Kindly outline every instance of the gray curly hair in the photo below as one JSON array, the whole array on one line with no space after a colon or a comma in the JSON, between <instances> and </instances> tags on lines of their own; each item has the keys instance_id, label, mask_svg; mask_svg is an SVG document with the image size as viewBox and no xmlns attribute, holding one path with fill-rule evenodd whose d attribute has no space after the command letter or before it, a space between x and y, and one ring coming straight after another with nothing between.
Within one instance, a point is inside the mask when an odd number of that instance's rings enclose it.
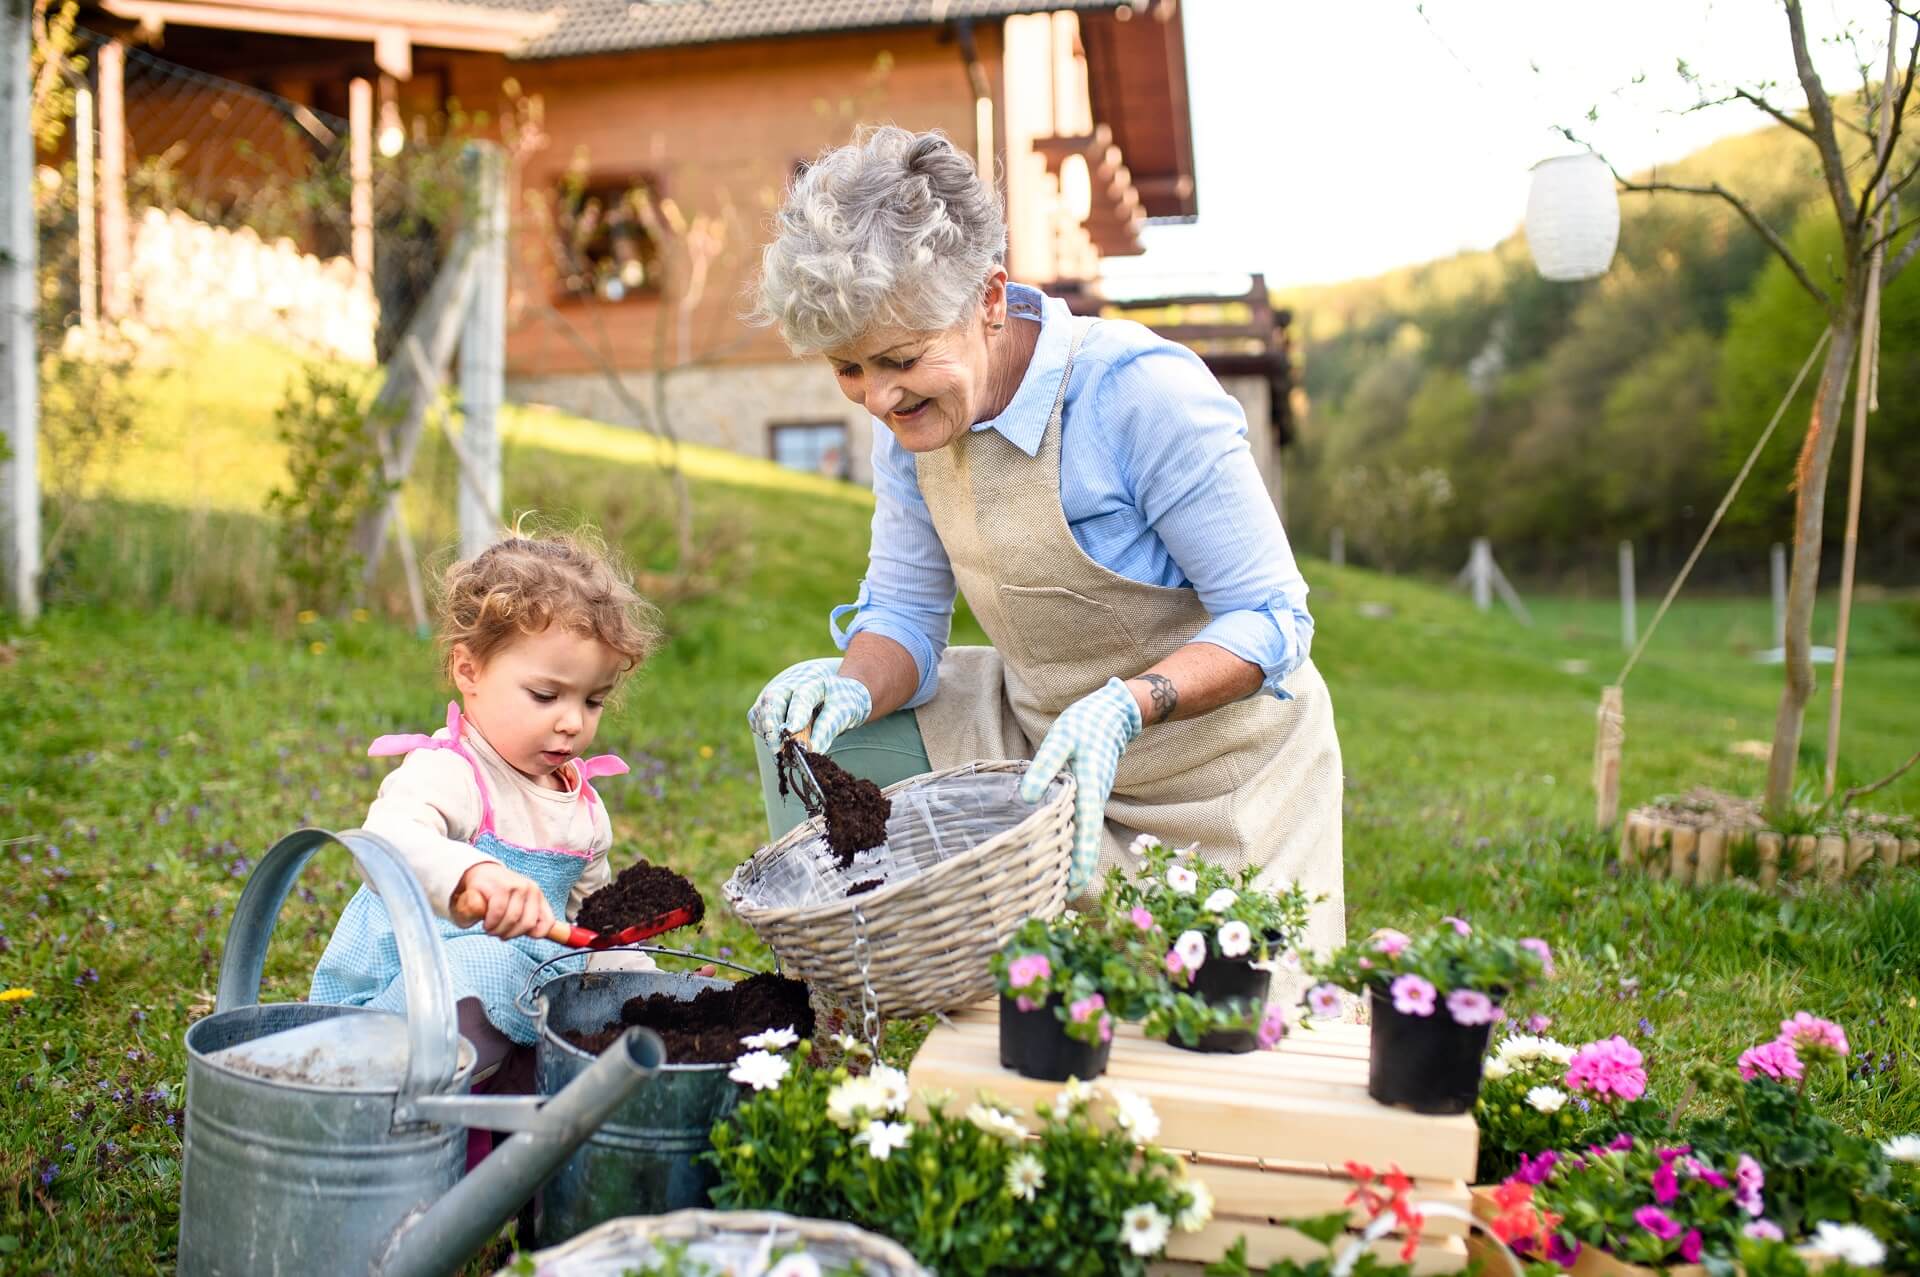
<instances>
[{"instance_id":1,"label":"gray curly hair","mask_svg":"<svg viewBox=\"0 0 1920 1277\"><path fill-rule=\"evenodd\" d=\"M896 327L918 332L944 331L960 324L981 299L986 280L1005 257L1006 228L996 191L978 174L972 161L939 131L916 134L892 125L863 130L852 142L824 154L797 178L775 220L776 235L764 250L754 320L776 326L796 355L816 354L848 345L875 328Z\"/></svg>"}]
</instances>

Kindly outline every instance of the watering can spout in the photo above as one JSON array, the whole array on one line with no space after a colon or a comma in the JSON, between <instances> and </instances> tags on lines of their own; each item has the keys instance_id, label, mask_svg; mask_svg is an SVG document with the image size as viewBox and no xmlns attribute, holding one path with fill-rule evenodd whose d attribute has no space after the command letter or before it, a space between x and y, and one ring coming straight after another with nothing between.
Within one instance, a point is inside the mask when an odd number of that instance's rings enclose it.
<instances>
[{"instance_id":1,"label":"watering can spout","mask_svg":"<svg viewBox=\"0 0 1920 1277\"><path fill-rule=\"evenodd\" d=\"M644 1028L631 1028L571 1084L540 1106L537 1114L425 1212L401 1227L376 1271L383 1277L436 1277L456 1271L594 1131L666 1062L660 1038ZM474 1105L473 1097L445 1097L450 1117L462 1100ZM418 1111L428 1117L442 1105L423 1101Z\"/></svg>"}]
</instances>

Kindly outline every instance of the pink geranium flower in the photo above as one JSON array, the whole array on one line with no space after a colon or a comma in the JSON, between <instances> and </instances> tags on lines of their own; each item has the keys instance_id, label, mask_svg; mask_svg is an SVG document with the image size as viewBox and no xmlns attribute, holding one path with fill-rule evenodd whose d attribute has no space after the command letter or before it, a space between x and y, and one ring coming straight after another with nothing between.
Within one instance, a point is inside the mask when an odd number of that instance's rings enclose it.
<instances>
[{"instance_id":1,"label":"pink geranium flower","mask_svg":"<svg viewBox=\"0 0 1920 1277\"><path fill-rule=\"evenodd\" d=\"M1492 1023L1495 1009L1491 1000L1483 993L1473 990L1463 989L1447 994L1446 1003L1449 1013L1457 1024L1469 1027Z\"/></svg>"},{"instance_id":2,"label":"pink geranium flower","mask_svg":"<svg viewBox=\"0 0 1920 1277\"><path fill-rule=\"evenodd\" d=\"M1791 1045L1784 1041L1778 1040L1748 1049L1738 1057L1738 1069L1743 1080L1752 1081L1763 1075L1781 1083L1797 1081L1804 1076L1804 1065Z\"/></svg>"},{"instance_id":3,"label":"pink geranium flower","mask_svg":"<svg viewBox=\"0 0 1920 1277\"><path fill-rule=\"evenodd\" d=\"M1802 1010L1790 1018L1780 1022L1780 1033L1777 1040L1795 1048L1820 1047L1828 1049L1841 1057L1850 1054L1849 1042L1842 1028L1834 1022L1813 1016Z\"/></svg>"},{"instance_id":4,"label":"pink geranium flower","mask_svg":"<svg viewBox=\"0 0 1920 1277\"><path fill-rule=\"evenodd\" d=\"M1640 1098L1645 1092L1647 1081L1642 1053L1623 1037L1616 1035L1610 1038L1586 1044L1577 1051L1569 1064L1563 1083L1571 1090L1580 1091L1606 1101L1630 1101Z\"/></svg>"},{"instance_id":5,"label":"pink geranium flower","mask_svg":"<svg viewBox=\"0 0 1920 1277\"><path fill-rule=\"evenodd\" d=\"M1425 1017L1433 1015L1436 993L1435 987L1423 977L1409 973L1398 977L1391 983L1390 990L1395 1010L1402 1014Z\"/></svg>"},{"instance_id":6,"label":"pink geranium flower","mask_svg":"<svg viewBox=\"0 0 1920 1277\"><path fill-rule=\"evenodd\" d=\"M1395 929L1383 928L1376 932L1372 938L1372 946L1375 951L1389 958L1396 958L1412 943L1411 937Z\"/></svg>"}]
</instances>

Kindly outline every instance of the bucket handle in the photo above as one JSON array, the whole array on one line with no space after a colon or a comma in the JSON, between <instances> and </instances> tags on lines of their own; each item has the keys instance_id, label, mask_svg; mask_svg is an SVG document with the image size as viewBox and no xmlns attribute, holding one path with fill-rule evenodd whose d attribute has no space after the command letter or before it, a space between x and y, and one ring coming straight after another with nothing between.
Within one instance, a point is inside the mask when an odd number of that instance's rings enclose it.
<instances>
[{"instance_id":1,"label":"bucket handle","mask_svg":"<svg viewBox=\"0 0 1920 1277\"><path fill-rule=\"evenodd\" d=\"M363 829L337 833L305 827L280 839L265 855L246 882L228 931L215 1005L216 1014L258 1005L267 947L280 912L297 876L316 852L329 845L341 846L352 856L378 892L392 922L398 948L407 1003L408 1065L399 1096L404 1100L448 1090L458 1069L459 1038L452 985L436 921L422 888L388 840Z\"/></svg>"},{"instance_id":2,"label":"bucket handle","mask_svg":"<svg viewBox=\"0 0 1920 1277\"><path fill-rule=\"evenodd\" d=\"M539 1021L543 1011L538 1002L538 987L547 982L539 978L542 970L556 962L590 957L594 952L638 952L664 955L696 960L723 966L750 976L764 973L722 958L674 948L642 944L636 944L591 951L563 953L542 961L529 974L527 980L514 999L514 1006L527 1018Z\"/></svg>"}]
</instances>

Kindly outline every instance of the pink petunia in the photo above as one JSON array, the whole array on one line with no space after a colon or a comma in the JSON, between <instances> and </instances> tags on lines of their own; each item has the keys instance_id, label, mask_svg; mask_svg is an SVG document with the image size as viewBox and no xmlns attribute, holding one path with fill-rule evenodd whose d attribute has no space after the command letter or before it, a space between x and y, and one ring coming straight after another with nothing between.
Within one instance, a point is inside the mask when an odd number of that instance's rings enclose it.
<instances>
[{"instance_id":1,"label":"pink petunia","mask_svg":"<svg viewBox=\"0 0 1920 1277\"><path fill-rule=\"evenodd\" d=\"M1409 973L1398 977L1391 983L1390 990L1395 1010L1404 1015L1431 1016L1434 1010L1436 993L1435 987L1423 977Z\"/></svg>"},{"instance_id":2,"label":"pink petunia","mask_svg":"<svg viewBox=\"0 0 1920 1277\"><path fill-rule=\"evenodd\" d=\"M1663 1206L1673 1201L1678 1195L1678 1179L1671 1162L1663 1162L1653 1174L1651 1182L1653 1197L1656 1204Z\"/></svg>"},{"instance_id":3,"label":"pink petunia","mask_svg":"<svg viewBox=\"0 0 1920 1277\"><path fill-rule=\"evenodd\" d=\"M1144 906L1137 906L1131 911L1130 918L1137 929L1143 932L1151 931L1156 923L1152 914Z\"/></svg>"},{"instance_id":4,"label":"pink petunia","mask_svg":"<svg viewBox=\"0 0 1920 1277\"><path fill-rule=\"evenodd\" d=\"M1028 954L1014 959L1008 966L1008 983L1016 990L1027 989L1051 977L1051 967L1049 959L1043 954Z\"/></svg>"},{"instance_id":5,"label":"pink petunia","mask_svg":"<svg viewBox=\"0 0 1920 1277\"><path fill-rule=\"evenodd\" d=\"M1077 1023L1084 1023L1104 1007L1104 999L1101 994L1095 993L1085 998L1074 1001L1069 1007L1070 1018Z\"/></svg>"},{"instance_id":6,"label":"pink petunia","mask_svg":"<svg viewBox=\"0 0 1920 1277\"><path fill-rule=\"evenodd\" d=\"M1024 995L1020 995L1015 998L1017 1010L1024 1013L1036 1010L1040 1004Z\"/></svg>"},{"instance_id":7,"label":"pink petunia","mask_svg":"<svg viewBox=\"0 0 1920 1277\"><path fill-rule=\"evenodd\" d=\"M1679 1223L1664 1211L1655 1206L1642 1206L1633 1213L1634 1221L1646 1231L1663 1241L1670 1241L1680 1236L1682 1230Z\"/></svg>"},{"instance_id":8,"label":"pink petunia","mask_svg":"<svg viewBox=\"0 0 1920 1277\"><path fill-rule=\"evenodd\" d=\"M1287 1031L1283 1009L1277 1004L1269 1004L1256 1031L1256 1038L1260 1046L1265 1049L1271 1049L1277 1047Z\"/></svg>"},{"instance_id":9,"label":"pink petunia","mask_svg":"<svg viewBox=\"0 0 1920 1277\"><path fill-rule=\"evenodd\" d=\"M1322 1019L1331 1019L1338 1018L1342 1011L1341 991L1335 986L1330 984L1319 984L1310 989L1307 994L1307 1002L1313 1015Z\"/></svg>"},{"instance_id":10,"label":"pink petunia","mask_svg":"<svg viewBox=\"0 0 1920 1277\"><path fill-rule=\"evenodd\" d=\"M1111 1042L1113 1034L1113 1020L1111 1015L1103 1012L1099 1022L1099 1037L1102 1042Z\"/></svg>"},{"instance_id":11,"label":"pink petunia","mask_svg":"<svg viewBox=\"0 0 1920 1277\"><path fill-rule=\"evenodd\" d=\"M1389 958L1396 958L1412 944L1411 937L1395 929L1383 928L1373 934L1372 945L1375 951Z\"/></svg>"},{"instance_id":12,"label":"pink petunia","mask_svg":"<svg viewBox=\"0 0 1920 1277\"><path fill-rule=\"evenodd\" d=\"M1442 921L1452 926L1458 936L1465 937L1472 935L1472 927L1465 919L1455 916L1449 915L1443 917Z\"/></svg>"},{"instance_id":13,"label":"pink petunia","mask_svg":"<svg viewBox=\"0 0 1920 1277\"><path fill-rule=\"evenodd\" d=\"M1470 1027L1492 1023L1495 1008L1491 1000L1484 993L1462 988L1447 995L1446 1002L1449 1013L1457 1024Z\"/></svg>"},{"instance_id":14,"label":"pink petunia","mask_svg":"<svg viewBox=\"0 0 1920 1277\"><path fill-rule=\"evenodd\" d=\"M1521 948L1533 953L1541 959L1545 976L1552 977L1556 973L1550 947L1544 940L1537 938L1523 938L1518 943Z\"/></svg>"},{"instance_id":15,"label":"pink petunia","mask_svg":"<svg viewBox=\"0 0 1920 1277\"><path fill-rule=\"evenodd\" d=\"M1752 1217L1761 1216L1764 1208L1762 1193L1765 1181L1763 1169L1755 1159L1743 1152L1736 1163L1734 1179L1735 1183L1734 1204Z\"/></svg>"},{"instance_id":16,"label":"pink petunia","mask_svg":"<svg viewBox=\"0 0 1920 1277\"><path fill-rule=\"evenodd\" d=\"M1780 1033L1777 1040L1795 1048L1820 1047L1828 1049L1840 1056L1850 1055L1850 1046L1843 1029L1834 1022L1813 1016L1803 1010L1790 1018L1780 1022Z\"/></svg>"},{"instance_id":17,"label":"pink petunia","mask_svg":"<svg viewBox=\"0 0 1920 1277\"><path fill-rule=\"evenodd\" d=\"M1746 1224L1743 1229L1744 1235L1751 1239L1775 1242L1784 1241L1784 1234L1778 1225L1763 1219L1756 1219Z\"/></svg>"},{"instance_id":18,"label":"pink petunia","mask_svg":"<svg viewBox=\"0 0 1920 1277\"><path fill-rule=\"evenodd\" d=\"M1748 1049L1738 1057L1738 1069L1743 1080L1752 1081L1763 1075L1781 1083L1797 1081L1804 1076L1804 1066L1791 1044L1777 1040Z\"/></svg>"},{"instance_id":19,"label":"pink petunia","mask_svg":"<svg viewBox=\"0 0 1920 1277\"><path fill-rule=\"evenodd\" d=\"M1605 1101L1630 1101L1640 1098L1645 1092L1647 1081L1642 1053L1623 1037L1616 1035L1610 1038L1586 1044L1577 1051L1570 1062L1564 1081L1568 1089L1585 1093Z\"/></svg>"},{"instance_id":20,"label":"pink petunia","mask_svg":"<svg viewBox=\"0 0 1920 1277\"><path fill-rule=\"evenodd\" d=\"M1164 957L1165 967L1169 975L1176 976L1180 975L1186 970L1184 962L1177 950L1170 949Z\"/></svg>"},{"instance_id":21,"label":"pink petunia","mask_svg":"<svg viewBox=\"0 0 1920 1277\"><path fill-rule=\"evenodd\" d=\"M1690 1228L1682 1240L1678 1253L1679 1257L1684 1263L1691 1264L1697 1263L1701 1255L1703 1240L1701 1230L1697 1228Z\"/></svg>"}]
</instances>

